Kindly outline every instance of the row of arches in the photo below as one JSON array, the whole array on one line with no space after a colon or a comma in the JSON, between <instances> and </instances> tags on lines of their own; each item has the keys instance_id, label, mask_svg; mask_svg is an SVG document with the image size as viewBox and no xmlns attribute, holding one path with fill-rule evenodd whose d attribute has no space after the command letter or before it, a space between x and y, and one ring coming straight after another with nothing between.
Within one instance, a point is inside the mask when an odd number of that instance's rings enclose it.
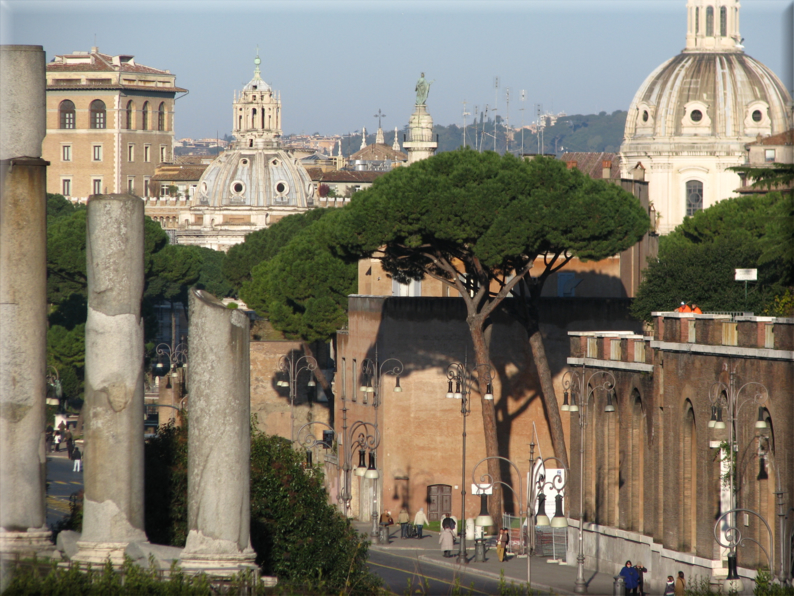
<instances>
[{"instance_id":1,"label":"row of arches","mask_svg":"<svg viewBox=\"0 0 794 596\"><path fill-rule=\"evenodd\" d=\"M715 11L713 6L709 6L705 8L705 30L704 34L707 36L715 36ZM723 5L719 10L719 35L724 37L728 35L728 26L727 22L728 18L727 8ZM695 34L701 34L701 8L695 7Z\"/></svg>"},{"instance_id":2,"label":"row of arches","mask_svg":"<svg viewBox=\"0 0 794 596\"><path fill-rule=\"evenodd\" d=\"M141 130L148 130L167 131L167 115L165 102L161 102L154 113L149 101L144 102L140 112L136 111L134 100L128 100L123 113L124 117L122 128L130 130L136 129ZM92 101L89 107L89 129L107 129L107 108L104 101L97 99ZM59 106L59 125L61 129L76 129L76 108L74 102L68 99L62 101ZM140 121L137 127L135 120L140 113ZM155 121L151 122L153 116Z\"/></svg>"},{"instance_id":3,"label":"row of arches","mask_svg":"<svg viewBox=\"0 0 794 596\"><path fill-rule=\"evenodd\" d=\"M584 520L647 535L670 548L708 558L719 558L720 552L713 536L714 524L721 514L730 508L727 474L734 474L736 506L757 511L768 521L776 519L775 484L779 472L775 460L774 430L770 413L764 407L760 410L768 429L759 432L755 426L757 409L740 410L734 463L730 464L726 445L720 435L707 427L708 417L689 399L685 399L682 408L669 413L660 409L655 432L639 389L633 388L625 401L618 398L615 412L605 413L606 395L594 395L588 409L584 441ZM767 551L774 550L778 540L774 523L771 543L766 529L755 520L737 519L744 535L752 537ZM740 565L751 568L768 563L761 549L745 548L740 553Z\"/></svg>"}]
</instances>

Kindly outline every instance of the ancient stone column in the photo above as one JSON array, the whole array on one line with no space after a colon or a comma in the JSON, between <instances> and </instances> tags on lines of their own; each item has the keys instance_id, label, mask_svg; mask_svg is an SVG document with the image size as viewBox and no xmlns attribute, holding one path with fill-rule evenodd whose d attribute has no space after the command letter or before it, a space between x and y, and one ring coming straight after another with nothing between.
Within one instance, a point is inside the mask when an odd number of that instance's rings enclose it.
<instances>
[{"instance_id":1,"label":"ancient stone column","mask_svg":"<svg viewBox=\"0 0 794 596\"><path fill-rule=\"evenodd\" d=\"M145 541L144 524L144 479L143 458L144 438L143 321L141 317L141 303L144 287L144 203L133 195L93 195L88 203L87 224L87 257L88 313L86 326L85 389L84 511L82 536L78 544L80 551L73 560L101 564L109 557L114 564L122 563L124 551L130 542Z\"/></svg>"},{"instance_id":2,"label":"ancient stone column","mask_svg":"<svg viewBox=\"0 0 794 596\"><path fill-rule=\"evenodd\" d=\"M0 556L13 552L28 553L53 549L46 523L45 479L46 475L45 429L47 304L46 299L46 162L41 159L42 143L45 133L45 56L41 46L0 46L0 196ZM0 589L8 578L4 566Z\"/></svg>"},{"instance_id":3,"label":"ancient stone column","mask_svg":"<svg viewBox=\"0 0 794 596\"><path fill-rule=\"evenodd\" d=\"M250 403L249 380L249 322L245 313L227 308L212 295L194 288L189 294L190 388L188 434L188 537L181 559L185 570L226 570L233 572L254 562L255 554L250 545Z\"/></svg>"}]
</instances>

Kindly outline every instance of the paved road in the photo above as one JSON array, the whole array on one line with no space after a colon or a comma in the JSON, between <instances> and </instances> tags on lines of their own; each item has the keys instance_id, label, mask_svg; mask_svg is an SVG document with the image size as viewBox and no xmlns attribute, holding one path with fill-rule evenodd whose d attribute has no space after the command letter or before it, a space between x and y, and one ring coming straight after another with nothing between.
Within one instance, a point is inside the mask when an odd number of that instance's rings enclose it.
<instances>
[{"instance_id":1,"label":"paved road","mask_svg":"<svg viewBox=\"0 0 794 596\"><path fill-rule=\"evenodd\" d=\"M394 594L422 594L437 596L454 594L469 595L490 595L499 594L499 582L493 579L476 576L465 572L461 573L418 560L419 551L401 551L400 554L375 550L369 550L369 566L371 571L383 578L386 587Z\"/></svg>"},{"instance_id":2,"label":"paved road","mask_svg":"<svg viewBox=\"0 0 794 596\"><path fill-rule=\"evenodd\" d=\"M50 453L47 459L47 481L48 485L47 498L47 524L52 525L69 514L69 496L83 488L83 472L73 472L73 462L68 459L65 453Z\"/></svg>"}]
</instances>

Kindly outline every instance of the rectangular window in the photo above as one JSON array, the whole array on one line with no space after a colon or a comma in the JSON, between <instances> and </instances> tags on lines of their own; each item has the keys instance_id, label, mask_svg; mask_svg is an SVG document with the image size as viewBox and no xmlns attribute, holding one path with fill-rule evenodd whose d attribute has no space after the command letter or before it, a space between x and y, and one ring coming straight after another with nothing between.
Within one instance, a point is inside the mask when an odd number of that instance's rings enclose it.
<instances>
[{"instance_id":1,"label":"rectangular window","mask_svg":"<svg viewBox=\"0 0 794 596\"><path fill-rule=\"evenodd\" d=\"M776 152L775 154L775 149L766 149L765 152L765 162L770 163L775 162Z\"/></svg>"},{"instance_id":2,"label":"rectangular window","mask_svg":"<svg viewBox=\"0 0 794 596\"><path fill-rule=\"evenodd\" d=\"M598 358L598 339L595 337L587 337L587 347L586 356L589 358Z\"/></svg>"},{"instance_id":3,"label":"rectangular window","mask_svg":"<svg viewBox=\"0 0 794 596\"><path fill-rule=\"evenodd\" d=\"M100 179L93 179L92 182L92 188L93 194L101 194L102 190L102 180Z\"/></svg>"},{"instance_id":4,"label":"rectangular window","mask_svg":"<svg viewBox=\"0 0 794 596\"><path fill-rule=\"evenodd\" d=\"M149 145L145 145L144 148L144 162L148 162L147 163L151 161L150 150L151 150L151 146Z\"/></svg>"},{"instance_id":5,"label":"rectangular window","mask_svg":"<svg viewBox=\"0 0 794 596\"><path fill-rule=\"evenodd\" d=\"M644 363L645 361L645 343L639 340L635 340L634 345L634 361Z\"/></svg>"},{"instance_id":6,"label":"rectangular window","mask_svg":"<svg viewBox=\"0 0 794 596\"><path fill-rule=\"evenodd\" d=\"M135 152L135 145L131 143L128 146L128 162L134 162Z\"/></svg>"},{"instance_id":7,"label":"rectangular window","mask_svg":"<svg viewBox=\"0 0 794 596\"><path fill-rule=\"evenodd\" d=\"M688 329L688 343L696 343L696 330L695 326L696 322L693 320L689 320L691 321L687 321Z\"/></svg>"},{"instance_id":8,"label":"rectangular window","mask_svg":"<svg viewBox=\"0 0 794 596\"><path fill-rule=\"evenodd\" d=\"M144 178L144 196L148 198L150 191L150 179L148 178Z\"/></svg>"},{"instance_id":9,"label":"rectangular window","mask_svg":"<svg viewBox=\"0 0 794 596\"><path fill-rule=\"evenodd\" d=\"M737 324L730 322L726 322L722 324L722 345L735 346L738 344Z\"/></svg>"},{"instance_id":10,"label":"rectangular window","mask_svg":"<svg viewBox=\"0 0 794 596\"><path fill-rule=\"evenodd\" d=\"M342 399L346 399L346 358L342 357L342 384L341 393Z\"/></svg>"},{"instance_id":11,"label":"rectangular window","mask_svg":"<svg viewBox=\"0 0 794 596\"><path fill-rule=\"evenodd\" d=\"M160 149L160 162L162 163L166 162L167 155L166 148L165 146L161 146Z\"/></svg>"},{"instance_id":12,"label":"rectangular window","mask_svg":"<svg viewBox=\"0 0 794 596\"><path fill-rule=\"evenodd\" d=\"M351 393L352 401L355 402L357 401L357 389L358 391L357 382L357 360L353 358L352 363L352 388Z\"/></svg>"},{"instance_id":13,"label":"rectangular window","mask_svg":"<svg viewBox=\"0 0 794 596\"><path fill-rule=\"evenodd\" d=\"M770 324L765 326L764 332L764 348L774 348L774 326Z\"/></svg>"},{"instance_id":14,"label":"rectangular window","mask_svg":"<svg viewBox=\"0 0 794 596\"><path fill-rule=\"evenodd\" d=\"M63 179L62 182L62 195L66 197L71 196L71 191L72 183L71 179Z\"/></svg>"},{"instance_id":15,"label":"rectangular window","mask_svg":"<svg viewBox=\"0 0 794 596\"><path fill-rule=\"evenodd\" d=\"M70 145L63 145L62 148L62 161L67 162L72 161L72 146Z\"/></svg>"},{"instance_id":16,"label":"rectangular window","mask_svg":"<svg viewBox=\"0 0 794 596\"><path fill-rule=\"evenodd\" d=\"M93 145L92 148L92 157L93 161L102 161L103 156L102 155L102 146L100 145Z\"/></svg>"},{"instance_id":17,"label":"rectangular window","mask_svg":"<svg viewBox=\"0 0 794 596\"><path fill-rule=\"evenodd\" d=\"M134 177L128 177L127 182L127 192L130 194L134 194L134 187L135 189L134 182Z\"/></svg>"},{"instance_id":18,"label":"rectangular window","mask_svg":"<svg viewBox=\"0 0 794 596\"><path fill-rule=\"evenodd\" d=\"M622 359L621 340L619 339L610 340L610 359L618 361Z\"/></svg>"}]
</instances>

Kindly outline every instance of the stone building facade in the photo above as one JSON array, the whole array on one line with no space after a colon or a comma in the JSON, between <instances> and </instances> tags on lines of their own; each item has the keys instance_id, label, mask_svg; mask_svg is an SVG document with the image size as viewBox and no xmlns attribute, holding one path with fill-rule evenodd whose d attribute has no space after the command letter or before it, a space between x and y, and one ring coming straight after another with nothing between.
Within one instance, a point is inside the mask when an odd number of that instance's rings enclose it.
<instances>
[{"instance_id":1,"label":"stone building facade","mask_svg":"<svg viewBox=\"0 0 794 596\"><path fill-rule=\"evenodd\" d=\"M731 508L725 479L727 431L708 427L712 416L710 395L729 394L732 377L737 394L736 505L756 511L766 519L772 530L772 540L756 517L739 515L740 531L774 555L774 572L778 574L782 557L790 557L791 523L783 520L794 499L794 319L746 316L654 313L654 336L606 332L570 332L570 369L585 372L587 380L595 370L609 371L616 380L615 412L605 412L606 394L596 390L588 404L584 434L584 541L587 566L609 573L617 572L628 557L647 566L652 590L661 589L660 580L682 568L689 579L697 575L724 579L726 552L714 541L715 520ZM570 528L568 562L577 560L580 476L580 413L568 413L572 473L569 480ZM754 577L754 570L770 563L759 548L750 543L737 551L741 576ZM752 399L765 393L755 383L762 383L769 396L759 404ZM759 409L769 428L756 429ZM592 388L598 385L599 377L593 377ZM791 571L791 558L784 567Z\"/></svg>"},{"instance_id":2,"label":"stone building facade","mask_svg":"<svg viewBox=\"0 0 794 596\"><path fill-rule=\"evenodd\" d=\"M150 194L149 186L158 163L171 161L174 136L174 111L176 94L187 92L175 84L176 76L168 71L137 64L131 55L109 56L93 46L90 51L57 56L46 66L47 88L47 132L43 145L43 158L50 162L47 191L73 198L87 198L90 194L109 193L128 193L146 197Z\"/></svg>"}]
</instances>

